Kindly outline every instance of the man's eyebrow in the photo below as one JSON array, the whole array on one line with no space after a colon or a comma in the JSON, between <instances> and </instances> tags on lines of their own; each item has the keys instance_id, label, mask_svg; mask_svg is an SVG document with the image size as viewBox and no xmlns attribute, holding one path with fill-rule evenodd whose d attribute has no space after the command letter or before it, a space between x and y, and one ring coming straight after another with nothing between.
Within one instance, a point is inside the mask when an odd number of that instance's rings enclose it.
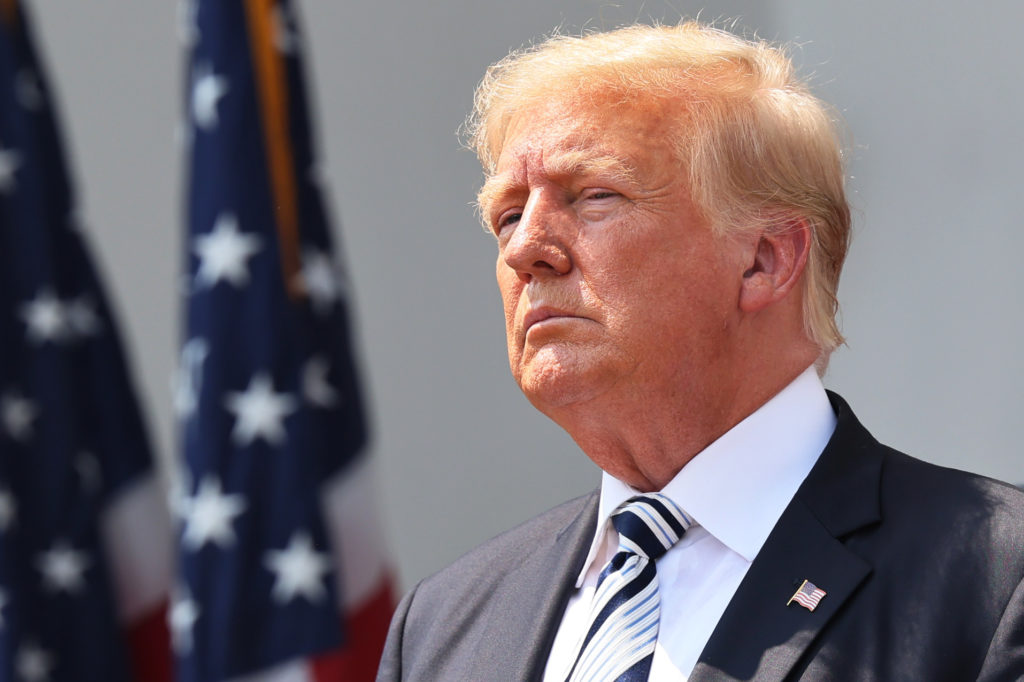
<instances>
[{"instance_id":1,"label":"man's eyebrow","mask_svg":"<svg viewBox=\"0 0 1024 682\"><path fill-rule=\"evenodd\" d=\"M566 178L576 176L599 176L618 183L638 184L637 167L632 163L618 156L607 154L596 154L590 150L570 150L545 159L545 171L548 176L554 178ZM513 190L518 184L517 173L498 173L487 178L477 195L477 206L483 212L498 197Z\"/></svg>"},{"instance_id":2,"label":"man's eyebrow","mask_svg":"<svg viewBox=\"0 0 1024 682\"><path fill-rule=\"evenodd\" d=\"M551 177L586 176L600 176L616 182L625 182L631 184L637 184L638 169L635 164L620 156L598 152L588 149L575 149L566 151L545 160L546 171Z\"/></svg>"},{"instance_id":3,"label":"man's eyebrow","mask_svg":"<svg viewBox=\"0 0 1024 682\"><path fill-rule=\"evenodd\" d=\"M494 202L496 198L508 192L516 183L512 174L506 173L492 175L487 178L477 195L477 207L481 214L481 216L486 222L486 217L485 213L489 208L490 204Z\"/></svg>"}]
</instances>

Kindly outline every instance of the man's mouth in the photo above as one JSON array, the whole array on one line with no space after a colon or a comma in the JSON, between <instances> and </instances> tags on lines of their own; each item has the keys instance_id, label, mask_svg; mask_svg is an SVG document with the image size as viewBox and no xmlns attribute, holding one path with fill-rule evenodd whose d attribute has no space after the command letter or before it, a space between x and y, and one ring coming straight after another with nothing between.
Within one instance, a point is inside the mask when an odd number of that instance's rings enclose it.
<instances>
[{"instance_id":1,"label":"man's mouth","mask_svg":"<svg viewBox=\"0 0 1024 682\"><path fill-rule=\"evenodd\" d=\"M551 319L578 318L581 316L564 310L547 306L540 306L529 309L523 320L523 325L524 333L529 331L534 326Z\"/></svg>"}]
</instances>

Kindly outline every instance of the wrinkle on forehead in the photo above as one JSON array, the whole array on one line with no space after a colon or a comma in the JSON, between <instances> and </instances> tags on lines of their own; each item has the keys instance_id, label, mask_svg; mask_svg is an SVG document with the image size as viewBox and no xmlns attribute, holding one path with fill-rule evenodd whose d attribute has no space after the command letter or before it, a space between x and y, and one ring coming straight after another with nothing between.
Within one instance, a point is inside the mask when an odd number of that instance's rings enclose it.
<instances>
[{"instance_id":1,"label":"wrinkle on forehead","mask_svg":"<svg viewBox=\"0 0 1024 682\"><path fill-rule=\"evenodd\" d=\"M557 181L567 181L572 178L583 178L592 177L618 184L638 185L638 167L632 160L598 149L579 147L540 155L539 164L545 177ZM488 178L478 193L477 204L483 212L499 198L529 185L528 159L517 159L511 167Z\"/></svg>"}]
</instances>

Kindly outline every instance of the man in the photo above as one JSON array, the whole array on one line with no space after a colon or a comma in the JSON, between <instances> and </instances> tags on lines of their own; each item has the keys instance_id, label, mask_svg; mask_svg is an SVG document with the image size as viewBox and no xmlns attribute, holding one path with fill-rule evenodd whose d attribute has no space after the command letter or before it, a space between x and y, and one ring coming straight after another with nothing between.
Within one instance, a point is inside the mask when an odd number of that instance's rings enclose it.
<instances>
[{"instance_id":1,"label":"man","mask_svg":"<svg viewBox=\"0 0 1024 682\"><path fill-rule=\"evenodd\" d=\"M923 463L877 443L840 397L825 392L816 372L842 340L834 321L838 280L850 233L838 139L827 109L798 82L781 50L692 23L676 27L634 27L578 38L558 37L492 66L480 87L470 132L488 177L479 196L481 215L498 240L497 278L504 303L511 370L531 403L564 428L604 472L600 490L556 508L472 552L407 594L394 617L379 680L750 680L1019 680L1024 672L1024 496L1007 485Z\"/></svg>"}]
</instances>

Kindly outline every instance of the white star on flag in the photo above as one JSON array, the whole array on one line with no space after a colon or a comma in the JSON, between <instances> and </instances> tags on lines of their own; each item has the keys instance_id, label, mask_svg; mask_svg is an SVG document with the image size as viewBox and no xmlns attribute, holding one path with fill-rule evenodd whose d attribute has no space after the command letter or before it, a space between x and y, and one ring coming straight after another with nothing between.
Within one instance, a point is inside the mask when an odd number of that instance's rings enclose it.
<instances>
[{"instance_id":1,"label":"white star on flag","mask_svg":"<svg viewBox=\"0 0 1024 682\"><path fill-rule=\"evenodd\" d=\"M193 645L193 628L199 617L201 611L198 605L191 597L187 590L182 589L177 591L168 614L168 624L171 630L172 640L172 647L176 653L183 656L189 654Z\"/></svg>"},{"instance_id":2,"label":"white star on flag","mask_svg":"<svg viewBox=\"0 0 1024 682\"><path fill-rule=\"evenodd\" d=\"M21 315L27 326L27 337L30 342L39 343L50 341L56 342L65 339L69 331L69 324L66 307L50 289L44 288L37 292L35 298L21 306Z\"/></svg>"},{"instance_id":3,"label":"white star on flag","mask_svg":"<svg viewBox=\"0 0 1024 682\"><path fill-rule=\"evenodd\" d=\"M303 395L307 402L317 407L328 408L334 406L337 402L339 396L329 382L327 376L331 367L326 358L319 356L314 356L307 361L303 367L302 378Z\"/></svg>"},{"instance_id":4,"label":"white star on flag","mask_svg":"<svg viewBox=\"0 0 1024 682\"><path fill-rule=\"evenodd\" d=\"M332 305L342 297L342 287L334 263L328 253L315 250L306 250L303 255L301 272L295 276L303 291L308 295L316 312L321 315L329 313Z\"/></svg>"},{"instance_id":5,"label":"white star on flag","mask_svg":"<svg viewBox=\"0 0 1024 682\"><path fill-rule=\"evenodd\" d=\"M256 438L261 438L272 445L279 445L285 440L286 434L282 421L297 409L296 399L290 394L274 392L272 378L265 372L258 372L251 378L246 391L229 393L225 400L225 407L235 415L236 419L232 434L232 440L239 446L245 446L252 443Z\"/></svg>"},{"instance_id":6,"label":"white star on flag","mask_svg":"<svg viewBox=\"0 0 1024 682\"><path fill-rule=\"evenodd\" d=\"M211 542L222 547L231 547L237 539L232 526L233 520L247 508L245 497L239 494L227 495L223 494L221 484L216 476L205 476L200 482L197 493L185 502L184 509L185 528L182 543L188 550L197 550L207 543Z\"/></svg>"},{"instance_id":7,"label":"white star on flag","mask_svg":"<svg viewBox=\"0 0 1024 682\"><path fill-rule=\"evenodd\" d=\"M198 65L193 74L193 84L191 99L193 117L197 126L205 131L210 131L218 125L219 121L217 106L220 99L224 97L229 88L228 82L225 77L216 75L209 64Z\"/></svg>"},{"instance_id":8,"label":"white star on flag","mask_svg":"<svg viewBox=\"0 0 1024 682\"><path fill-rule=\"evenodd\" d=\"M262 249L262 241L259 236L239 232L237 219L233 213L223 213L218 216L210 233L197 236L194 241L193 249L201 260L196 277L200 286L212 286L222 279L239 288L248 284L249 278L247 260Z\"/></svg>"},{"instance_id":9,"label":"white star on flag","mask_svg":"<svg viewBox=\"0 0 1024 682\"><path fill-rule=\"evenodd\" d=\"M322 577L330 571L330 561L327 554L316 552L308 533L298 530L291 536L287 549L268 551L264 556L264 565L275 574L275 581L272 591L272 596L278 603L288 603L300 595L312 602L316 602L327 596Z\"/></svg>"},{"instance_id":10,"label":"white star on flag","mask_svg":"<svg viewBox=\"0 0 1024 682\"><path fill-rule=\"evenodd\" d=\"M0 532L4 532L12 527L17 514L17 505L12 493L6 488L0 488Z\"/></svg>"},{"instance_id":11,"label":"white star on flag","mask_svg":"<svg viewBox=\"0 0 1024 682\"><path fill-rule=\"evenodd\" d=\"M78 592L86 586L83 575L91 562L86 553L74 550L65 541L57 541L50 550L41 554L37 559L36 564L43 576L44 587L52 591L62 591L72 594Z\"/></svg>"},{"instance_id":12,"label":"white star on flag","mask_svg":"<svg viewBox=\"0 0 1024 682\"><path fill-rule=\"evenodd\" d=\"M65 304L65 309L67 325L72 333L79 338L97 335L102 328L102 324L95 308L95 303L90 296L86 294L78 297Z\"/></svg>"},{"instance_id":13,"label":"white star on flag","mask_svg":"<svg viewBox=\"0 0 1024 682\"><path fill-rule=\"evenodd\" d=\"M16 76L15 89L16 98L19 104L28 111L37 111L41 109L44 101L43 96L36 73L32 69L25 67L20 70Z\"/></svg>"},{"instance_id":14,"label":"white star on flag","mask_svg":"<svg viewBox=\"0 0 1024 682\"><path fill-rule=\"evenodd\" d=\"M17 184L15 174L16 170L21 166L21 157L19 153L10 149L0 149L0 193L6 194L16 188Z\"/></svg>"},{"instance_id":15,"label":"white star on flag","mask_svg":"<svg viewBox=\"0 0 1024 682\"><path fill-rule=\"evenodd\" d=\"M23 397L18 392L8 391L0 399L0 421L11 438L20 442L25 442L32 438L33 432L32 422L37 418L39 411L35 403Z\"/></svg>"},{"instance_id":16,"label":"white star on flag","mask_svg":"<svg viewBox=\"0 0 1024 682\"><path fill-rule=\"evenodd\" d=\"M29 642L22 645L16 654L15 667L21 682L47 682L50 678L50 674L54 665L53 655L41 648L33 642Z\"/></svg>"}]
</instances>

